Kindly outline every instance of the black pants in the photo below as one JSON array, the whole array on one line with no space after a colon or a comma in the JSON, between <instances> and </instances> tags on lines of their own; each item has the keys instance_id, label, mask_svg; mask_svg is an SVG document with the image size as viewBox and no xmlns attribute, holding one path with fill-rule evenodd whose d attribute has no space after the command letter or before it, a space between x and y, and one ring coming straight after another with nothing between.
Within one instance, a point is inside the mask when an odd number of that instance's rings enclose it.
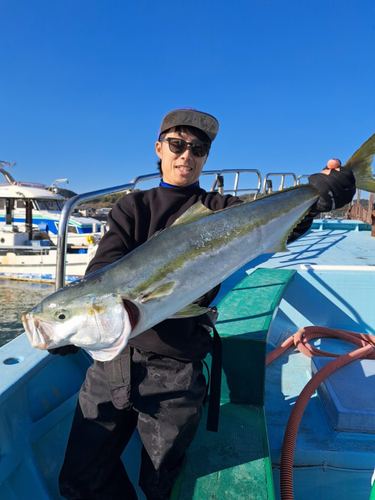
<instances>
[{"instance_id":1,"label":"black pants","mask_svg":"<svg viewBox=\"0 0 375 500\"><path fill-rule=\"evenodd\" d=\"M206 384L201 361L187 362L143 352L134 349L131 365L131 409L117 409L112 402L103 362L95 362L89 369L84 383L81 389L67 448L65 459L59 479L61 496L70 500L132 500L137 498L135 490L129 479L120 457L137 426L143 444L141 455L141 465L139 484L148 500L165 500L169 498L172 487L182 467L186 450L194 438L201 416L201 405L206 393Z\"/></svg>"}]
</instances>

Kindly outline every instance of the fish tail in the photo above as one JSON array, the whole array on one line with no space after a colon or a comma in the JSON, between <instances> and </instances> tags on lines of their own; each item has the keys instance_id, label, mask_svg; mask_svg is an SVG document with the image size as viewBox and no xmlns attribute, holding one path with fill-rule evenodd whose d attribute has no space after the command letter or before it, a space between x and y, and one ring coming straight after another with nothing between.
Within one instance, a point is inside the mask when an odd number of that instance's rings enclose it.
<instances>
[{"instance_id":1,"label":"fish tail","mask_svg":"<svg viewBox=\"0 0 375 500\"><path fill-rule=\"evenodd\" d=\"M371 167L375 151L375 134L373 134L352 156L344 165L345 168L350 168L355 176L357 188L370 192L375 193L375 180L373 177L373 172Z\"/></svg>"}]
</instances>

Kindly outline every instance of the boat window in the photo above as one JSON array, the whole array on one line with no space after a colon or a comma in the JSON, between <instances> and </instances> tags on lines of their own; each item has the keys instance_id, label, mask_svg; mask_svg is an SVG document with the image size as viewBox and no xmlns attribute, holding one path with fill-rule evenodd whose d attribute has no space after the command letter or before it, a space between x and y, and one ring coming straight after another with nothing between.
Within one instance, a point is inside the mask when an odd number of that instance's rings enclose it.
<instances>
[{"instance_id":1,"label":"boat window","mask_svg":"<svg viewBox=\"0 0 375 500\"><path fill-rule=\"evenodd\" d=\"M60 205L59 205L58 201L54 200L35 200L40 211L41 210L49 210L60 211L61 209Z\"/></svg>"},{"instance_id":2,"label":"boat window","mask_svg":"<svg viewBox=\"0 0 375 500\"><path fill-rule=\"evenodd\" d=\"M35 204L36 203L39 210L46 210L46 208L44 202L44 201L39 200L35 200Z\"/></svg>"},{"instance_id":3,"label":"boat window","mask_svg":"<svg viewBox=\"0 0 375 500\"><path fill-rule=\"evenodd\" d=\"M55 200L34 200L37 205L38 210L56 210L61 211L64 205L64 202L59 201Z\"/></svg>"},{"instance_id":4,"label":"boat window","mask_svg":"<svg viewBox=\"0 0 375 500\"><path fill-rule=\"evenodd\" d=\"M0 209L4 209L5 207L5 201L4 200L0 200Z\"/></svg>"},{"instance_id":5,"label":"boat window","mask_svg":"<svg viewBox=\"0 0 375 500\"><path fill-rule=\"evenodd\" d=\"M26 205L25 201L23 200L16 200L16 208L19 208L24 209Z\"/></svg>"},{"instance_id":6,"label":"boat window","mask_svg":"<svg viewBox=\"0 0 375 500\"><path fill-rule=\"evenodd\" d=\"M44 202L47 209L50 210L60 210L59 206L57 202L58 201L52 200L47 200Z\"/></svg>"},{"instance_id":7,"label":"boat window","mask_svg":"<svg viewBox=\"0 0 375 500\"><path fill-rule=\"evenodd\" d=\"M68 227L68 233L73 233L77 234L78 232L78 228L75 226L69 224ZM59 226L59 222L57 222L55 221L54 223L57 230L58 230Z\"/></svg>"}]
</instances>

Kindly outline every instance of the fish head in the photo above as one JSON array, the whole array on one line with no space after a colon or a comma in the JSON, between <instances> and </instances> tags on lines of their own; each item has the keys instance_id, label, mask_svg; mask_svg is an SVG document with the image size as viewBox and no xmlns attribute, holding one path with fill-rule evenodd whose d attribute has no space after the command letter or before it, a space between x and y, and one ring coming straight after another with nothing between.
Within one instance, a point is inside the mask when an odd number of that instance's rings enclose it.
<instances>
[{"instance_id":1,"label":"fish head","mask_svg":"<svg viewBox=\"0 0 375 500\"><path fill-rule=\"evenodd\" d=\"M29 340L32 346L43 350L56 348L71 344L81 347L90 353L94 359L106 360L115 357L125 346L132 330L132 323L129 308L125 306L122 297L116 294L108 294L103 296L88 295L61 300L57 292L43 300L40 304L28 312L22 315L22 321Z\"/></svg>"}]
</instances>

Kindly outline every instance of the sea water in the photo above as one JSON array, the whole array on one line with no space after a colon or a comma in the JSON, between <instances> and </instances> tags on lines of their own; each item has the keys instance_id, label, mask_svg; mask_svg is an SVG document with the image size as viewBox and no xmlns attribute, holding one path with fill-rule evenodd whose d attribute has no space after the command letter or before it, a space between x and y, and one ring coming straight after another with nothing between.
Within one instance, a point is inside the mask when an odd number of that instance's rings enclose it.
<instances>
[{"instance_id":1,"label":"sea water","mask_svg":"<svg viewBox=\"0 0 375 500\"><path fill-rule=\"evenodd\" d=\"M54 285L48 284L26 282L6 280L0 280L0 347L24 332L21 317L22 313L34 307L46 296L54 292Z\"/></svg>"}]
</instances>

